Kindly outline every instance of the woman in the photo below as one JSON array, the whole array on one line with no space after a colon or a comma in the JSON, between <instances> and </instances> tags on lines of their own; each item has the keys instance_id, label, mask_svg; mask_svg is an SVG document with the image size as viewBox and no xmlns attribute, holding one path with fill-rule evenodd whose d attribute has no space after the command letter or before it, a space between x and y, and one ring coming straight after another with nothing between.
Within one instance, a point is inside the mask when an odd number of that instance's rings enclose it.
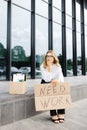
<instances>
[{"instance_id":1,"label":"woman","mask_svg":"<svg viewBox=\"0 0 87 130\"><path fill-rule=\"evenodd\" d=\"M45 60L42 64L41 67L42 79L41 83L51 83L56 85L57 84L61 81L62 82L64 82L64 78L62 72L61 65L60 67L59 61L55 53L53 52L55 51L50 50L46 53ZM52 121L55 123L63 123L64 121L64 119L65 109L61 109L57 110L50 110L50 114L52 118Z\"/></svg>"}]
</instances>

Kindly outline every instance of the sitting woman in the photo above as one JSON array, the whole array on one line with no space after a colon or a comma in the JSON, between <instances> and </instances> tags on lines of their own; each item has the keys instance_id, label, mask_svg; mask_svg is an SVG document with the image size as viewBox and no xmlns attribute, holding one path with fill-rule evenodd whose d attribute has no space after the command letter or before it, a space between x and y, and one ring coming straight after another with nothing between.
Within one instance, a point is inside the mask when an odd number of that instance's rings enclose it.
<instances>
[{"instance_id":1,"label":"sitting woman","mask_svg":"<svg viewBox=\"0 0 87 130\"><path fill-rule=\"evenodd\" d=\"M59 63L59 61L56 55L53 50L49 50L49 52L48 50L45 57L45 61L42 63L40 69L41 67L42 79L41 83L51 83L55 85L59 83L60 82L64 82L64 79L62 71L61 66ZM60 109L56 110L50 110L50 114L52 118L51 118L54 123L63 123L64 121L64 119L65 109Z\"/></svg>"}]
</instances>

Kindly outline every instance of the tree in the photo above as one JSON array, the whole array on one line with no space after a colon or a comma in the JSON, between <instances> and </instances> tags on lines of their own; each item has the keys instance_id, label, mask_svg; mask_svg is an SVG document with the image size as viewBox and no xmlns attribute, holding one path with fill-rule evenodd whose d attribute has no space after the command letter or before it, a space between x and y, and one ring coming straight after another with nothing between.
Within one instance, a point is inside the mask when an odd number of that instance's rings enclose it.
<instances>
[{"instance_id":1,"label":"tree","mask_svg":"<svg viewBox=\"0 0 87 130\"><path fill-rule=\"evenodd\" d=\"M5 58L6 56L6 50L1 42L0 43L0 58Z\"/></svg>"},{"instance_id":2,"label":"tree","mask_svg":"<svg viewBox=\"0 0 87 130\"><path fill-rule=\"evenodd\" d=\"M73 64L70 58L69 60L68 58L67 63L67 69L70 70L72 69Z\"/></svg>"},{"instance_id":3,"label":"tree","mask_svg":"<svg viewBox=\"0 0 87 130\"><path fill-rule=\"evenodd\" d=\"M62 67L62 55L60 53L58 57L59 61L59 62L61 65Z\"/></svg>"},{"instance_id":4,"label":"tree","mask_svg":"<svg viewBox=\"0 0 87 130\"><path fill-rule=\"evenodd\" d=\"M12 61L26 61L26 58L25 51L22 46L15 46L12 50Z\"/></svg>"}]
</instances>

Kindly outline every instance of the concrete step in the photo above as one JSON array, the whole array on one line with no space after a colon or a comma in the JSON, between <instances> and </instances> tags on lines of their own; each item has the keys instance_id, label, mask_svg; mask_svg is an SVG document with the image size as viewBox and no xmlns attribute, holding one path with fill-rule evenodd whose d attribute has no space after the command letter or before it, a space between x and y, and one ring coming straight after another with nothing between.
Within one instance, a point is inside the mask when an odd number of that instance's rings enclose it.
<instances>
[{"instance_id":1,"label":"concrete step","mask_svg":"<svg viewBox=\"0 0 87 130\"><path fill-rule=\"evenodd\" d=\"M10 124L6 125L0 127L0 130L31 130L29 129L34 130L49 130L47 129L52 130L87 130L87 99L83 99L85 100L81 100L73 103L71 108L66 110L65 118L65 122L62 124L58 123L60 124L56 124L52 122L49 114L49 111L44 112L40 114L33 116L29 118L18 121L15 122Z\"/></svg>"},{"instance_id":2,"label":"concrete step","mask_svg":"<svg viewBox=\"0 0 87 130\"><path fill-rule=\"evenodd\" d=\"M29 80L27 86L28 90L26 94L20 95L13 95L9 94L9 82L0 82L0 87L1 85L0 90L0 126L3 125L5 125L16 121L30 117L37 114L39 114L42 112L36 112L35 110L34 93L34 84L36 84L40 83L40 79L36 79L38 80ZM87 82L86 78L87 78L86 76L77 77L67 78L66 77L65 81L69 81L71 84L71 93L72 101L74 102L81 99L87 98Z\"/></svg>"}]
</instances>

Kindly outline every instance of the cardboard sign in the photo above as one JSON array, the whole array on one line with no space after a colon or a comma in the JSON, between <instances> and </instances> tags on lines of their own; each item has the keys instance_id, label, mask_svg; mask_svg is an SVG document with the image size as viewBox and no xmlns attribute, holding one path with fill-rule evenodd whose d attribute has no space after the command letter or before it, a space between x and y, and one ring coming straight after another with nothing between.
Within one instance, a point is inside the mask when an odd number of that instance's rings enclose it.
<instances>
[{"instance_id":1,"label":"cardboard sign","mask_svg":"<svg viewBox=\"0 0 87 130\"><path fill-rule=\"evenodd\" d=\"M48 110L59 109L69 108L71 105L71 101L70 88L70 84L66 82L63 82L55 86L50 83L48 84L41 84L35 85L35 103L36 111Z\"/></svg>"}]
</instances>

